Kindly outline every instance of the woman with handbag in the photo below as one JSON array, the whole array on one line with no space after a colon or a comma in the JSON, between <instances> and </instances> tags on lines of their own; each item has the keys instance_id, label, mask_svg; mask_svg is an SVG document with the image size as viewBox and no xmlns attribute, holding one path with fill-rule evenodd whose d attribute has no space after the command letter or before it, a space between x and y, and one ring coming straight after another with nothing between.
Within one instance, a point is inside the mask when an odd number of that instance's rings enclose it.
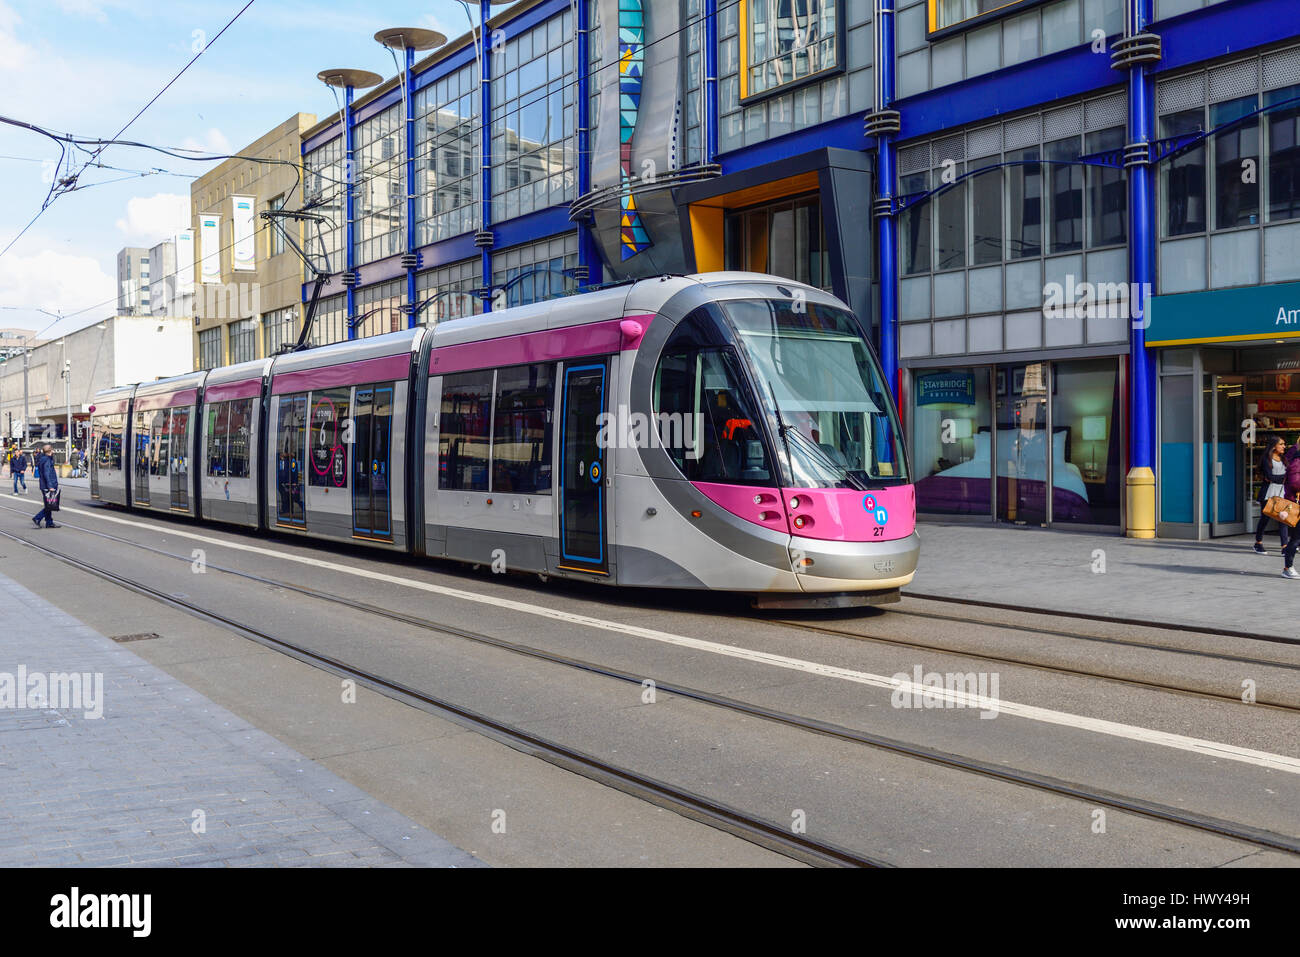
<instances>
[{"instance_id":1,"label":"woman with handbag","mask_svg":"<svg viewBox=\"0 0 1300 957\"><path fill-rule=\"evenodd\" d=\"M1260 461L1258 470L1261 481L1257 503L1262 510L1255 531L1254 551L1259 554L1267 554L1263 544L1263 536L1270 518L1262 511L1269 498L1283 496L1287 467L1285 456L1287 450L1285 441L1281 436L1272 435L1265 444L1265 451ZM1278 521L1281 548L1285 550L1288 544L1290 529L1286 523Z\"/></svg>"},{"instance_id":2,"label":"woman with handbag","mask_svg":"<svg viewBox=\"0 0 1300 957\"><path fill-rule=\"evenodd\" d=\"M1285 496L1288 500L1300 502L1300 443L1288 452L1285 485ZM1289 542L1283 550L1284 568L1283 577L1300 580L1300 573L1293 567L1297 547L1300 543L1300 529L1291 533Z\"/></svg>"},{"instance_id":3,"label":"woman with handbag","mask_svg":"<svg viewBox=\"0 0 1300 957\"><path fill-rule=\"evenodd\" d=\"M32 519L37 528L41 527L42 518L46 528L56 528L61 527L53 521L53 512L59 508L59 485L52 452L52 445L46 444L36 461L36 472L44 501L44 508Z\"/></svg>"}]
</instances>

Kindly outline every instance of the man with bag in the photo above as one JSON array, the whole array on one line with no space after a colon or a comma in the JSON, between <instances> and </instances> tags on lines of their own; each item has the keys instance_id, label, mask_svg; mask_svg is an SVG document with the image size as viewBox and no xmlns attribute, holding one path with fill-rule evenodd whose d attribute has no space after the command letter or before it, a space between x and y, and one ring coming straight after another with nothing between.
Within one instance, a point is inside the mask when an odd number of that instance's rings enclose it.
<instances>
[{"instance_id":1,"label":"man with bag","mask_svg":"<svg viewBox=\"0 0 1300 957\"><path fill-rule=\"evenodd\" d=\"M56 528L61 527L53 521L53 512L58 510L60 493L51 445L46 444L36 461L35 469L44 501L44 508L32 520L39 529L44 518L46 528Z\"/></svg>"}]
</instances>

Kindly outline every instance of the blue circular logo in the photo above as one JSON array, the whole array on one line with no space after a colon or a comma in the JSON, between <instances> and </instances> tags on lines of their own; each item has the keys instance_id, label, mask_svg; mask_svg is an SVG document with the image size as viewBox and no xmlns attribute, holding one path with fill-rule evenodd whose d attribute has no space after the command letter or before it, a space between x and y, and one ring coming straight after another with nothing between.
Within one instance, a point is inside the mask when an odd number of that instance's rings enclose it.
<instances>
[{"instance_id":1,"label":"blue circular logo","mask_svg":"<svg viewBox=\"0 0 1300 957\"><path fill-rule=\"evenodd\" d=\"M600 467L599 463L592 463L589 472L591 480L595 483L599 481L600 473Z\"/></svg>"},{"instance_id":2,"label":"blue circular logo","mask_svg":"<svg viewBox=\"0 0 1300 957\"><path fill-rule=\"evenodd\" d=\"M872 495L869 494L864 497L862 504L865 511L870 512L876 510L876 501Z\"/></svg>"},{"instance_id":3,"label":"blue circular logo","mask_svg":"<svg viewBox=\"0 0 1300 957\"><path fill-rule=\"evenodd\" d=\"M874 518L876 523L880 526L886 526L888 519L888 511L882 506L878 506L874 511Z\"/></svg>"}]
</instances>

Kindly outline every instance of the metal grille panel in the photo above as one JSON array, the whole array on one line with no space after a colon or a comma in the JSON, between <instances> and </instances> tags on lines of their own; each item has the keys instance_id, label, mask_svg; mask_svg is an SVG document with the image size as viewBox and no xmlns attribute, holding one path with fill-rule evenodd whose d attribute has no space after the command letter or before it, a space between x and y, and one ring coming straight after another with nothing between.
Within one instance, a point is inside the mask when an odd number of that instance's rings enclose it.
<instances>
[{"instance_id":1,"label":"metal grille panel","mask_svg":"<svg viewBox=\"0 0 1300 957\"><path fill-rule=\"evenodd\" d=\"M1078 104L1046 113L1044 117L1044 134L1046 139L1051 140L1081 133L1082 112Z\"/></svg>"},{"instance_id":2,"label":"metal grille panel","mask_svg":"<svg viewBox=\"0 0 1300 957\"><path fill-rule=\"evenodd\" d=\"M924 171L930 169L930 145L927 141L919 144L900 149L898 155L899 171L903 174L909 174Z\"/></svg>"},{"instance_id":3,"label":"metal grille panel","mask_svg":"<svg viewBox=\"0 0 1300 957\"><path fill-rule=\"evenodd\" d=\"M1158 89L1158 98L1159 112L1163 114L1172 113L1199 107L1205 105L1205 73L1196 73L1191 75L1173 79L1160 83Z\"/></svg>"},{"instance_id":4,"label":"metal grille panel","mask_svg":"<svg viewBox=\"0 0 1300 957\"><path fill-rule=\"evenodd\" d=\"M1209 76L1209 95L1211 103L1233 99L1255 93L1258 89L1259 63L1257 57L1252 59L1231 64L1211 70Z\"/></svg>"},{"instance_id":5,"label":"metal grille panel","mask_svg":"<svg viewBox=\"0 0 1300 957\"><path fill-rule=\"evenodd\" d=\"M967 149L969 157L978 158L996 155L1000 153L1002 144L1001 127L996 125L971 131L967 135Z\"/></svg>"},{"instance_id":6,"label":"metal grille panel","mask_svg":"<svg viewBox=\"0 0 1300 957\"><path fill-rule=\"evenodd\" d=\"M1263 59L1263 81L1265 89L1273 89L1300 83L1300 47L1293 47L1266 55Z\"/></svg>"},{"instance_id":7,"label":"metal grille panel","mask_svg":"<svg viewBox=\"0 0 1300 957\"><path fill-rule=\"evenodd\" d=\"M946 160L961 161L965 159L965 137L961 134L936 141L934 149L934 162L936 166L941 165Z\"/></svg>"},{"instance_id":8,"label":"metal grille panel","mask_svg":"<svg viewBox=\"0 0 1300 957\"><path fill-rule=\"evenodd\" d=\"M1085 112L1086 128L1090 131L1126 125L1127 121L1127 111L1125 95L1121 93L1105 97L1094 99L1085 103Z\"/></svg>"},{"instance_id":9,"label":"metal grille panel","mask_svg":"<svg viewBox=\"0 0 1300 957\"><path fill-rule=\"evenodd\" d=\"M1041 116L1037 114L1009 121L1004 124L1004 144L1006 149L1011 150L1037 145L1041 142Z\"/></svg>"}]
</instances>

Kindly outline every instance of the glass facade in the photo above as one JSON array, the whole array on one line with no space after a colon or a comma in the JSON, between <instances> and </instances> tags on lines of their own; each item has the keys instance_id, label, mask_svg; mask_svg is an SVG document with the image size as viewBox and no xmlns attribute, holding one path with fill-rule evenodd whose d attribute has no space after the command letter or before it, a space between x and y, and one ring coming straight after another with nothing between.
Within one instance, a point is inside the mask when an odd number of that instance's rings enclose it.
<instances>
[{"instance_id":1,"label":"glass facade","mask_svg":"<svg viewBox=\"0 0 1300 957\"><path fill-rule=\"evenodd\" d=\"M567 11L502 44L494 53L492 67L492 159L493 221L508 219L573 200L576 193L576 89L574 24L572 11Z\"/></svg>"},{"instance_id":2,"label":"glass facade","mask_svg":"<svg viewBox=\"0 0 1300 957\"><path fill-rule=\"evenodd\" d=\"M231 323L227 326L229 338L229 361L231 365L252 360L257 358L259 320L255 317Z\"/></svg>"},{"instance_id":3,"label":"glass facade","mask_svg":"<svg viewBox=\"0 0 1300 957\"><path fill-rule=\"evenodd\" d=\"M493 309L533 303L577 288L571 272L577 264L577 235L571 232L550 239L505 249L494 255L493 296Z\"/></svg>"},{"instance_id":4,"label":"glass facade","mask_svg":"<svg viewBox=\"0 0 1300 957\"><path fill-rule=\"evenodd\" d=\"M401 310L405 297L405 281L399 279L362 288L356 294L356 316L351 320L354 326L354 338L364 338L396 331L407 327L406 316Z\"/></svg>"},{"instance_id":5,"label":"glass facade","mask_svg":"<svg viewBox=\"0 0 1300 957\"><path fill-rule=\"evenodd\" d=\"M746 42L743 49L742 98L761 95L802 82L841 65L839 50L838 0L746 0L742 5Z\"/></svg>"},{"instance_id":6,"label":"glass facade","mask_svg":"<svg viewBox=\"0 0 1300 957\"><path fill-rule=\"evenodd\" d=\"M198 369L203 370L209 370L223 365L223 330L219 327L199 331L198 336Z\"/></svg>"},{"instance_id":7,"label":"glass facade","mask_svg":"<svg viewBox=\"0 0 1300 957\"><path fill-rule=\"evenodd\" d=\"M725 224L725 261L727 269L768 273L829 290L832 282L825 231L822 221L819 196L812 195L765 206L727 213Z\"/></svg>"},{"instance_id":8,"label":"glass facade","mask_svg":"<svg viewBox=\"0 0 1300 957\"><path fill-rule=\"evenodd\" d=\"M314 345L322 345L329 344L347 339L346 295L337 295L319 300L313 320L309 341ZM304 316L308 306L304 305Z\"/></svg>"},{"instance_id":9,"label":"glass facade","mask_svg":"<svg viewBox=\"0 0 1300 957\"><path fill-rule=\"evenodd\" d=\"M304 252L323 270L337 272L344 269L343 244L345 233L345 198L347 186L345 175L344 151L341 137L335 137L322 146L304 156L306 176L304 190L309 202L315 200L319 202L313 211L324 218L319 224L311 223L304 224Z\"/></svg>"},{"instance_id":10,"label":"glass facade","mask_svg":"<svg viewBox=\"0 0 1300 957\"><path fill-rule=\"evenodd\" d=\"M468 65L416 92L414 99L416 142L416 244L420 246L478 229L479 163L479 89L473 66Z\"/></svg>"},{"instance_id":11,"label":"glass facade","mask_svg":"<svg viewBox=\"0 0 1300 957\"><path fill-rule=\"evenodd\" d=\"M356 168L356 180L353 189L355 223L353 240L355 263L361 265L403 252L406 207L405 198L405 148L400 103L357 125L355 133L354 160Z\"/></svg>"},{"instance_id":12,"label":"glass facade","mask_svg":"<svg viewBox=\"0 0 1300 957\"><path fill-rule=\"evenodd\" d=\"M262 318L264 342L263 356L274 356L283 346L295 344L300 331L298 320L298 307L292 306L265 314Z\"/></svg>"},{"instance_id":13,"label":"glass facade","mask_svg":"<svg viewBox=\"0 0 1300 957\"><path fill-rule=\"evenodd\" d=\"M417 275L417 289L418 301L423 304L427 301L419 315L418 321L426 325L433 325L442 320L480 314L483 310L483 303L477 292L482 283L480 276L481 264L478 258L450 264L437 269L425 271Z\"/></svg>"}]
</instances>

